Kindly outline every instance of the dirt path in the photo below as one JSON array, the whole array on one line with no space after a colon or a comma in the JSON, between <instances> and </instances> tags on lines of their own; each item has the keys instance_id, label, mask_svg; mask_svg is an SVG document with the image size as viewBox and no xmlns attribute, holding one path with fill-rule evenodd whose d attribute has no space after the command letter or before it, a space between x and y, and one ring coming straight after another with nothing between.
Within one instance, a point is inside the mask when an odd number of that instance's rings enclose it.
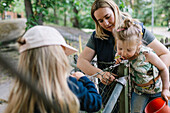
<instances>
[{"instance_id":1,"label":"dirt path","mask_svg":"<svg viewBox=\"0 0 170 113\"><path fill-rule=\"evenodd\" d=\"M9 93L11 88L11 80L7 80L7 81L0 85L0 99L3 99L8 100ZM0 105L0 113L4 113L3 112L7 104L5 103L1 104Z\"/></svg>"},{"instance_id":2,"label":"dirt path","mask_svg":"<svg viewBox=\"0 0 170 113\"><path fill-rule=\"evenodd\" d=\"M9 93L11 88L12 88L12 78L8 76L11 74L9 70L8 69L4 69L0 64L0 99L8 100ZM4 48L2 48L4 49L0 48L1 54L5 55L6 57L10 57L11 59L12 65L17 66L18 55L17 51L6 51L6 50L10 50L9 48L5 50ZM0 105L0 113L4 113L3 112L7 104L5 103L1 104Z\"/></svg>"}]
</instances>

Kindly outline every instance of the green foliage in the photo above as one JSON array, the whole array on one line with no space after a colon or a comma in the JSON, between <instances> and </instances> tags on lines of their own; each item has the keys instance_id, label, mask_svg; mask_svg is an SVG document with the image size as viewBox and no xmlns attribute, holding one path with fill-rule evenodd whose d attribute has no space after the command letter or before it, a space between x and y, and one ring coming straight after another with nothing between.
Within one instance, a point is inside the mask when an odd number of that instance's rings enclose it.
<instances>
[{"instance_id":1,"label":"green foliage","mask_svg":"<svg viewBox=\"0 0 170 113\"><path fill-rule=\"evenodd\" d=\"M151 25L152 13L152 0L136 0L134 5L133 12L134 10L133 15L133 17L138 19L146 25ZM158 26L167 25L168 25L168 20L170 20L170 4L169 0L154 0L154 25Z\"/></svg>"},{"instance_id":2,"label":"green foliage","mask_svg":"<svg viewBox=\"0 0 170 113\"><path fill-rule=\"evenodd\" d=\"M32 17L34 16L30 16L27 20L26 25L26 30L25 28L26 31L36 25L38 25L37 20L38 20L38 16Z\"/></svg>"},{"instance_id":3,"label":"green foliage","mask_svg":"<svg viewBox=\"0 0 170 113\"><path fill-rule=\"evenodd\" d=\"M57 7L57 20L59 21L59 25L64 25L64 18L66 18L67 22L67 26L72 27L73 25L74 18L75 16L78 20L80 25L78 26L81 28L89 28L93 29L95 28L95 24L91 17L90 13L91 11L91 6L94 1L88 0L67 0L63 1L59 0L56 5L55 7ZM53 13L55 12L51 11L54 9L49 9L48 12L49 13L48 16L45 17L45 21L46 23L49 22L53 23L55 20L56 19ZM125 6L123 0L120 0L119 2L120 6L119 4L121 10L125 10L127 11L130 9L126 7ZM75 6L78 11L78 14L74 13L73 10ZM64 17L64 14L66 14L66 17Z\"/></svg>"},{"instance_id":4,"label":"green foliage","mask_svg":"<svg viewBox=\"0 0 170 113\"><path fill-rule=\"evenodd\" d=\"M25 9L23 0L14 0L13 8L14 10L12 11L19 13L23 12Z\"/></svg>"},{"instance_id":5,"label":"green foliage","mask_svg":"<svg viewBox=\"0 0 170 113\"><path fill-rule=\"evenodd\" d=\"M10 10L10 5L12 5L14 1L15 0L1 0L0 3L0 13L4 13L2 12Z\"/></svg>"},{"instance_id":6,"label":"green foliage","mask_svg":"<svg viewBox=\"0 0 170 113\"><path fill-rule=\"evenodd\" d=\"M27 24L28 28L38 24L38 20L42 18L38 15L41 13L43 14L42 19L44 22L49 23L54 23L57 21L58 25L72 27L75 17L78 19L80 28L89 28L93 29L95 28L95 24L91 17L90 13L92 2L93 4L94 0L47 0L31 0L33 13L32 17L31 17L27 20L28 22ZM130 4L130 0L115 0L115 1L118 5L121 11L128 12L135 18L139 19L141 21L146 25L150 25L151 23L152 9L152 5L151 7L152 0L137 0L133 1L133 4ZM155 25L167 25L168 21L169 19L170 21L170 4L169 0L153 0L155 1L154 10L154 15ZM0 10L1 12L5 10L13 10L17 12L20 12L24 10L24 0L1 0L0 4ZM12 4L15 8L10 8L8 7ZM73 12L75 7L78 12L77 13ZM56 13L55 11L54 9L56 9ZM39 1L41 2L36 2Z\"/></svg>"},{"instance_id":7,"label":"green foliage","mask_svg":"<svg viewBox=\"0 0 170 113\"><path fill-rule=\"evenodd\" d=\"M120 0L118 4L119 5L119 9L122 10L125 8L125 5L123 0Z\"/></svg>"},{"instance_id":8,"label":"green foliage","mask_svg":"<svg viewBox=\"0 0 170 113\"><path fill-rule=\"evenodd\" d=\"M155 6L155 10L156 14L155 15L155 19L159 20L158 19L160 20L155 22L160 23L161 23L162 26L165 21L167 27L168 25L168 21L170 21L170 4L169 0L160 0L162 1L158 0L155 0L155 4L156 2Z\"/></svg>"},{"instance_id":9,"label":"green foliage","mask_svg":"<svg viewBox=\"0 0 170 113\"><path fill-rule=\"evenodd\" d=\"M32 8L33 14L31 15L27 18L27 21L26 26L27 24L26 30L36 25L37 25L41 24L41 20L42 22L46 20L45 19L44 16L45 18L48 14L48 8L54 8L56 1L57 0L43 0L37 1L34 0L30 3L32 3Z\"/></svg>"}]
</instances>

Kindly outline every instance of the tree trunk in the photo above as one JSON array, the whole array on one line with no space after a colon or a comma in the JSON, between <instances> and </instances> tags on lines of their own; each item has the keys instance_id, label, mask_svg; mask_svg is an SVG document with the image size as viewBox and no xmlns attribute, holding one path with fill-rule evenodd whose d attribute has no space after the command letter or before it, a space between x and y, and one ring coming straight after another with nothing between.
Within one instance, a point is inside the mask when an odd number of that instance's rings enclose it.
<instances>
[{"instance_id":1,"label":"tree trunk","mask_svg":"<svg viewBox=\"0 0 170 113\"><path fill-rule=\"evenodd\" d=\"M37 18L36 21L38 25L43 25L43 16L42 12L39 12L35 11L37 12L34 16L38 17ZM39 7L42 5L41 2L41 0L36 0L36 6Z\"/></svg>"},{"instance_id":2,"label":"tree trunk","mask_svg":"<svg viewBox=\"0 0 170 113\"><path fill-rule=\"evenodd\" d=\"M130 2L130 6L133 10L133 5L134 1L132 0L128 1Z\"/></svg>"},{"instance_id":3,"label":"tree trunk","mask_svg":"<svg viewBox=\"0 0 170 113\"><path fill-rule=\"evenodd\" d=\"M54 6L54 11L53 9L54 13L54 23L56 24L60 23L58 21L58 16L56 12L56 8L58 7Z\"/></svg>"},{"instance_id":4,"label":"tree trunk","mask_svg":"<svg viewBox=\"0 0 170 113\"><path fill-rule=\"evenodd\" d=\"M3 20L5 20L5 12L4 10L1 14L2 21Z\"/></svg>"},{"instance_id":5,"label":"tree trunk","mask_svg":"<svg viewBox=\"0 0 170 113\"><path fill-rule=\"evenodd\" d=\"M73 11L75 14L73 22L73 27L75 27L79 28L79 22L77 17L78 13L78 11L74 5Z\"/></svg>"},{"instance_id":6,"label":"tree trunk","mask_svg":"<svg viewBox=\"0 0 170 113\"><path fill-rule=\"evenodd\" d=\"M64 17L64 26L68 25L67 24L67 14L65 10Z\"/></svg>"},{"instance_id":7,"label":"tree trunk","mask_svg":"<svg viewBox=\"0 0 170 113\"><path fill-rule=\"evenodd\" d=\"M37 14L38 18L37 22L39 26L40 25L43 25L43 16L42 12Z\"/></svg>"},{"instance_id":8,"label":"tree trunk","mask_svg":"<svg viewBox=\"0 0 170 113\"><path fill-rule=\"evenodd\" d=\"M24 0L25 6L25 8L27 20L30 18L28 17L33 17L33 12L32 7L31 0Z\"/></svg>"}]
</instances>

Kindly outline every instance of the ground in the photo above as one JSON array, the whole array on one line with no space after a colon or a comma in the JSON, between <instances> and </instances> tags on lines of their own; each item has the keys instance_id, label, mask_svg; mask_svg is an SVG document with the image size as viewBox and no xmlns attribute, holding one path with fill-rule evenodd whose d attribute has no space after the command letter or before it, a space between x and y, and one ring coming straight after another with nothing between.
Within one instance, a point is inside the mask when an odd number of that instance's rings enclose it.
<instances>
[{"instance_id":1,"label":"ground","mask_svg":"<svg viewBox=\"0 0 170 113\"><path fill-rule=\"evenodd\" d=\"M50 25L48 25L54 27L67 39L72 40L71 43L73 44L70 44L78 49L79 49L79 37L81 37L82 41L82 46L84 47L86 43L90 36L90 34L78 29L73 28L65 27ZM3 99L8 100L9 92L12 86L12 78L7 76L10 75L8 69L4 69L1 65L0 67L0 99ZM17 51L10 48L11 47L15 47L15 43L13 43L9 45L11 46L1 47L0 46L0 51L5 55L7 56L5 57L10 57L13 64L15 66L17 65L18 55L19 55ZM165 37L169 37L170 39L170 32L168 32L166 28L154 28L154 33L159 35L163 35ZM6 105L5 103L1 104L0 105L0 113L2 113ZM151 30L151 28L147 28L150 30Z\"/></svg>"}]
</instances>

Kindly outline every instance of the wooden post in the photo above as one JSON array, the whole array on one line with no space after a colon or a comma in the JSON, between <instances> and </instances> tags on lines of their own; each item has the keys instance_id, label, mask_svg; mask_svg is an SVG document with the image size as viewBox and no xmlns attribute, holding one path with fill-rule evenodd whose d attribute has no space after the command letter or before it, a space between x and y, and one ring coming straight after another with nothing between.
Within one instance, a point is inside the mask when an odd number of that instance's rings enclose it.
<instances>
[{"instance_id":1,"label":"wooden post","mask_svg":"<svg viewBox=\"0 0 170 113\"><path fill-rule=\"evenodd\" d=\"M166 37L165 42L166 43L168 43L168 37Z\"/></svg>"},{"instance_id":2,"label":"wooden post","mask_svg":"<svg viewBox=\"0 0 170 113\"><path fill-rule=\"evenodd\" d=\"M80 54L82 51L82 46L81 39L81 35L79 35L79 46Z\"/></svg>"},{"instance_id":3,"label":"wooden post","mask_svg":"<svg viewBox=\"0 0 170 113\"><path fill-rule=\"evenodd\" d=\"M164 41L162 37L160 41L163 45L164 43Z\"/></svg>"}]
</instances>

